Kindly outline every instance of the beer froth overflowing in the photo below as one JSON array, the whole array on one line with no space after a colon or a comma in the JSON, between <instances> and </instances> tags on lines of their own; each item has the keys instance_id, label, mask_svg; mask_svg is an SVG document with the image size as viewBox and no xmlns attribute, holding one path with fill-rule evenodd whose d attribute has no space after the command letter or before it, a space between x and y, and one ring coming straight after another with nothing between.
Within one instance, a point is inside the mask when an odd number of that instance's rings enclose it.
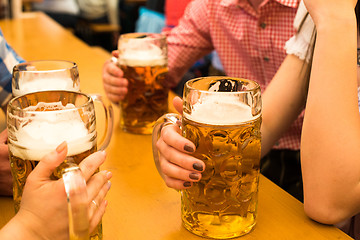
<instances>
[{"instance_id":1,"label":"beer froth overflowing","mask_svg":"<svg viewBox=\"0 0 360 240\"><path fill-rule=\"evenodd\" d=\"M143 41L138 41L138 39L129 39L126 43L122 43L120 48L121 54L119 61L120 65L125 65L133 67L138 66L142 67L147 66L151 67L160 65L160 66L168 64L166 58L163 54L163 52L160 47L159 47L154 44L150 44L144 45Z\"/></svg>"},{"instance_id":2,"label":"beer froth overflowing","mask_svg":"<svg viewBox=\"0 0 360 240\"><path fill-rule=\"evenodd\" d=\"M14 143L18 146L10 149L13 155L24 159L39 160L45 155L55 149L61 142L66 141L68 144L68 156L72 156L90 149L92 148L92 139L95 133L89 134L75 106L71 104L64 106L60 102L54 103L46 103L40 102L35 106L31 106L25 109L34 113L32 117L21 126L15 134L18 142Z\"/></svg>"},{"instance_id":3,"label":"beer froth overflowing","mask_svg":"<svg viewBox=\"0 0 360 240\"><path fill-rule=\"evenodd\" d=\"M227 95L219 96L222 94L220 93L215 96L208 96L200 101L192 105L191 115L184 113L188 119L190 119L193 121L206 124L217 125L234 125L245 122L254 120L257 117L252 115L252 110L249 106L242 102L236 101L236 95L231 96Z\"/></svg>"}]
</instances>

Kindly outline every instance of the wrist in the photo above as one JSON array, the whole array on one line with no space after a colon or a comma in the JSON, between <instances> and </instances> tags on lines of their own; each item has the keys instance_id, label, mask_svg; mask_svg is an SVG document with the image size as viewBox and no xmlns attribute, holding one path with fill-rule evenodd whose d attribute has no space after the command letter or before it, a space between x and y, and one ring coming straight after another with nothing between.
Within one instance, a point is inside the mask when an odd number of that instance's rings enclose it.
<instances>
[{"instance_id":1,"label":"wrist","mask_svg":"<svg viewBox=\"0 0 360 240\"><path fill-rule=\"evenodd\" d=\"M349 26L356 26L356 18L354 14L349 14L346 16L339 16L327 15L329 16L324 15L320 17L317 18L316 21L314 20L315 25L318 32L321 30L332 29L332 28L337 29L342 29L347 30L345 29Z\"/></svg>"},{"instance_id":2,"label":"wrist","mask_svg":"<svg viewBox=\"0 0 360 240\"><path fill-rule=\"evenodd\" d=\"M15 215L0 231L0 239L7 240L17 240L28 239L30 240L37 239L32 236L30 231L25 227L23 225L19 218L16 216Z\"/></svg>"},{"instance_id":3,"label":"wrist","mask_svg":"<svg viewBox=\"0 0 360 240\"><path fill-rule=\"evenodd\" d=\"M357 27L356 20L355 18L351 19L334 19L325 23L316 25L317 36L317 40L318 42L320 36L327 38L327 42L330 42L340 44L339 46L342 46L346 41L346 45L353 43L355 44L354 47L353 51L356 52Z\"/></svg>"},{"instance_id":4,"label":"wrist","mask_svg":"<svg viewBox=\"0 0 360 240\"><path fill-rule=\"evenodd\" d=\"M20 210L11 220L8 224L9 224L10 231L9 231L12 237L11 239L13 240L17 240L17 239L21 240L25 239L32 240L41 240L46 239L39 235L41 231L35 229L40 229L38 225L39 225L37 221L31 217L31 213L24 213L24 212ZM21 231L18 230L21 229Z\"/></svg>"}]
</instances>

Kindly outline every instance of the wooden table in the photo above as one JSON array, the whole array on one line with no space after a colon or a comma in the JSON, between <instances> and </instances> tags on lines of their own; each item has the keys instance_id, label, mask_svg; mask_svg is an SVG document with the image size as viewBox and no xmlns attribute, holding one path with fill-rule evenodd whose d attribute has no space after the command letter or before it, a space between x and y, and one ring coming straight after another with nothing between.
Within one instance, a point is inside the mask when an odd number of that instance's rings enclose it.
<instances>
[{"instance_id":1,"label":"wooden table","mask_svg":"<svg viewBox=\"0 0 360 240\"><path fill-rule=\"evenodd\" d=\"M118 125L119 108L115 107L116 123L111 143L107 150L108 158L102 168L113 172L112 187L107 197L109 204L103 220L104 240L143 240L164 240L203 239L192 234L182 227L180 216L180 198L179 193L166 187L156 170L152 159L151 136L147 135L135 135L122 132ZM8 41L18 53L28 60L43 59L65 59L77 62L79 67L82 91L87 93L94 92L104 93L101 80L101 71L104 61L110 57L109 53L88 46L43 14L38 13L29 15L25 14L22 19L10 21L0 21L0 25ZM240 238L242 240L255 239L265 240L317 239L315 240L351 239L335 227L322 225L315 222L306 217L303 210L303 205L263 176L261 175L259 193L258 218L257 226L251 233ZM4 225L13 215L12 198L1 197L0 202L0 226Z\"/></svg>"}]
</instances>

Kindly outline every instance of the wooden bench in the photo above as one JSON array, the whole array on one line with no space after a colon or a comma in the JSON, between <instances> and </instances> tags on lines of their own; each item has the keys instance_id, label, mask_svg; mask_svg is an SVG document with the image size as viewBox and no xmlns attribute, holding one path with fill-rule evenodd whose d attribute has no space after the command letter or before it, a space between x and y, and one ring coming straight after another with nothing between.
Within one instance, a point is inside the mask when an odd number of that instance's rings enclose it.
<instances>
[{"instance_id":1,"label":"wooden bench","mask_svg":"<svg viewBox=\"0 0 360 240\"><path fill-rule=\"evenodd\" d=\"M96 24L90 23L92 24L89 24L91 30L95 33L105 33L120 32L121 28L119 25L113 24Z\"/></svg>"}]
</instances>

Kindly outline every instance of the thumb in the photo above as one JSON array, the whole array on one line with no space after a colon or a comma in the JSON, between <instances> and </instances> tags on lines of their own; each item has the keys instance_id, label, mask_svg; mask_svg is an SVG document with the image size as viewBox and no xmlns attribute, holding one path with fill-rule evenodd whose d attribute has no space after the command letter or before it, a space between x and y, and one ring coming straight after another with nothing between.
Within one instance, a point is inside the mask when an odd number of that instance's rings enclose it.
<instances>
[{"instance_id":1,"label":"thumb","mask_svg":"<svg viewBox=\"0 0 360 240\"><path fill-rule=\"evenodd\" d=\"M44 156L32 172L31 175L39 177L37 178L49 179L49 178L55 169L57 167L64 161L67 154L67 144L65 141L59 145L55 150Z\"/></svg>"},{"instance_id":2,"label":"thumb","mask_svg":"<svg viewBox=\"0 0 360 240\"><path fill-rule=\"evenodd\" d=\"M183 110L183 101L180 97L176 96L173 100L173 104L176 110L181 114L182 114Z\"/></svg>"}]
</instances>

